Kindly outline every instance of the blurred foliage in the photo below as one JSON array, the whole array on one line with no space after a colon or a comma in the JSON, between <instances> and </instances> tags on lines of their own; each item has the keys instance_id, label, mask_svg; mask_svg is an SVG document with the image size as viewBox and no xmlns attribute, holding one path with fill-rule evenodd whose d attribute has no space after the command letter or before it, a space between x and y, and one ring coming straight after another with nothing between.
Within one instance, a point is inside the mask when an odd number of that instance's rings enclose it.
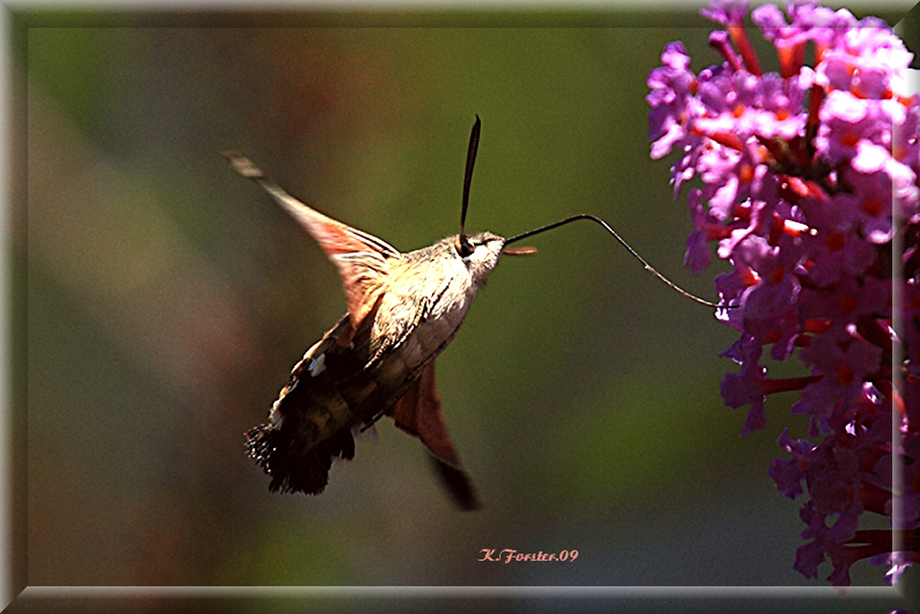
<instances>
[{"instance_id":1,"label":"blurred foliage","mask_svg":"<svg viewBox=\"0 0 920 614\"><path fill-rule=\"evenodd\" d=\"M30 28L25 61L28 72L28 357L29 584L58 585L786 585L807 583L791 567L800 540L797 507L777 493L766 473L789 406L771 400L766 431L740 439L745 410L729 411L719 397L718 381L736 366L718 355L734 341L734 332L657 282L602 231L577 224L534 239L539 255L502 262L478 298L461 332L437 362L440 390L455 444L479 486L487 507L479 514L459 514L439 490L420 444L382 421L377 444L359 440L355 461L335 466L326 492L318 497L271 495L267 478L243 453L242 432L262 420L295 361L345 310L334 269L304 232L260 191L228 170L220 151L242 149L279 183L327 213L409 251L456 231L467 137L476 113L484 122L468 226L510 235L582 211L602 216L666 275L696 293L713 298L712 272L694 279L681 265L690 216L668 186L668 162L649 160L644 81L667 41L685 40L698 67L715 62L700 17L686 15L687 28ZM483 548L554 551L577 548L581 556L571 563L478 563ZM854 584L882 575L854 569Z\"/></svg>"}]
</instances>

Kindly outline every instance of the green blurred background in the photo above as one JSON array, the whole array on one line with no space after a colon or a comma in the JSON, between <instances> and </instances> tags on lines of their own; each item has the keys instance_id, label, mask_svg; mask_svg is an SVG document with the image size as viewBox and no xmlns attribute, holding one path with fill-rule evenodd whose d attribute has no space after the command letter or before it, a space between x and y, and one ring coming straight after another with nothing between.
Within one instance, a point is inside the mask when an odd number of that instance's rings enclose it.
<instances>
[{"instance_id":1,"label":"green blurred background","mask_svg":"<svg viewBox=\"0 0 920 614\"><path fill-rule=\"evenodd\" d=\"M781 496L766 473L784 424L803 437L807 426L787 415L794 395L769 400L767 429L741 439L746 410L729 410L719 397L719 381L737 366L719 355L737 336L708 310L683 299L649 276L613 239L591 224L573 225L534 239L538 256L503 260L476 301L461 332L438 360L439 386L453 439L487 506L479 514L459 513L440 490L420 444L382 420L378 442L359 441L355 460L334 467L326 493L316 497L271 494L267 477L244 454L242 432L264 419L292 365L345 310L336 271L309 237L258 188L230 171L219 152L241 149L286 189L328 214L409 251L456 232L468 135L476 113L484 123L467 227L509 235L583 211L602 216L666 275L695 293L714 299L713 267L698 279L681 266L690 217L683 201L673 201L667 161L649 160L645 79L668 40L684 40L698 70L719 60L705 43L711 27L693 12L666 16L637 14L597 13L558 22L614 26L598 28L97 27L30 27L15 62L27 72L28 222L28 584L33 585L827 585L801 577L792 567L802 528L795 503ZM478 562L482 548L580 552L575 562L506 564ZM884 569L856 564L853 583L878 585ZM445 22L416 15L412 25ZM316 24L350 23L343 14Z\"/></svg>"}]
</instances>

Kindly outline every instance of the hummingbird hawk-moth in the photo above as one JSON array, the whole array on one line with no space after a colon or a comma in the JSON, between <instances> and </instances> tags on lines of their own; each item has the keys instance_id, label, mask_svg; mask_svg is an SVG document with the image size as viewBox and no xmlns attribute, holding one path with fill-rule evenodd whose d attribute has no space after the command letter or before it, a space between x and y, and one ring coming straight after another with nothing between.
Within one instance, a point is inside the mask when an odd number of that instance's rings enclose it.
<instances>
[{"instance_id":1,"label":"hummingbird hawk-moth","mask_svg":"<svg viewBox=\"0 0 920 614\"><path fill-rule=\"evenodd\" d=\"M461 509L473 510L482 506L471 479L464 469L450 439L435 381L434 361L455 336L478 290L503 255L526 255L537 251L530 247L510 247L511 243L579 219L589 219L602 225L654 274L682 294L715 308L719 305L686 294L655 271L602 220L584 213L507 239L489 232L465 233L471 179L482 125L477 115L470 138L462 194L460 233L420 249L404 254L382 240L326 216L288 194L239 153L225 154L236 171L260 184L314 238L339 271L344 288L348 312L298 361L270 411L268 421L246 432L248 454L271 476L270 490L319 494L326 487L333 458L352 459L356 450L353 432L367 428L384 416L392 418L398 428L421 441L429 451L442 481Z\"/></svg>"}]
</instances>

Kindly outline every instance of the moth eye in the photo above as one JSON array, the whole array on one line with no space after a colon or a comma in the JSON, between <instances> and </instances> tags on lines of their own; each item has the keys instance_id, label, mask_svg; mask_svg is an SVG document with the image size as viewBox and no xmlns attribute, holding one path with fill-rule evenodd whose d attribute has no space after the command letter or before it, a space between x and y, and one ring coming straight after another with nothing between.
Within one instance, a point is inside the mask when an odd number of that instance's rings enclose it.
<instances>
[{"instance_id":1,"label":"moth eye","mask_svg":"<svg viewBox=\"0 0 920 614\"><path fill-rule=\"evenodd\" d=\"M470 256L473 252L475 248L464 236L460 236L455 243L455 246L459 255L463 258Z\"/></svg>"}]
</instances>

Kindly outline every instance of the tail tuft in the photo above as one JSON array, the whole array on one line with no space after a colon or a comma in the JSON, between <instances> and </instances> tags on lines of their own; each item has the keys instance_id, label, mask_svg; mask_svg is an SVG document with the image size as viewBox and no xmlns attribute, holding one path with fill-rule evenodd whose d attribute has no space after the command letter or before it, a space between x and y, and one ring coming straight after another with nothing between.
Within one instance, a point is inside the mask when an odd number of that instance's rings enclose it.
<instances>
[{"instance_id":1,"label":"tail tuft","mask_svg":"<svg viewBox=\"0 0 920 614\"><path fill-rule=\"evenodd\" d=\"M349 429L342 429L331 437L320 442L308 450L298 449L292 442L291 437L284 431L267 422L246 432L246 446L249 456L255 460L272 479L269 487L270 491L293 492L302 492L313 495L322 493L328 482L328 475L334 456L349 460L354 457L355 447L354 439Z\"/></svg>"}]
</instances>

